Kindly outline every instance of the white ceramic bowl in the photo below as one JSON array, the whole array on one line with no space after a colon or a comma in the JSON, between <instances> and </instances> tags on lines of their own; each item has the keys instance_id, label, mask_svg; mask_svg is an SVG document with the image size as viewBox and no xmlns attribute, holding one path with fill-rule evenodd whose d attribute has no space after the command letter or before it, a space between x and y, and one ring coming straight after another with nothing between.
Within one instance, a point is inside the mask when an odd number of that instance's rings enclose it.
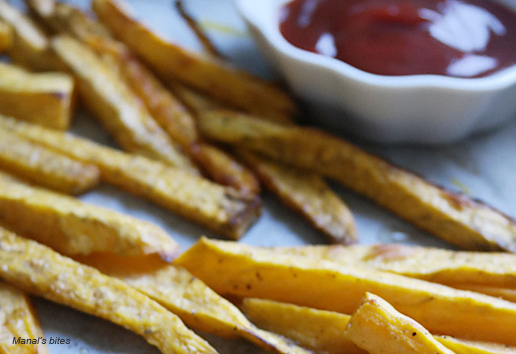
<instances>
[{"instance_id":1,"label":"white ceramic bowl","mask_svg":"<svg viewBox=\"0 0 516 354\"><path fill-rule=\"evenodd\" d=\"M369 140L386 143L443 144L463 138L471 134L492 128L516 116L516 65L485 78L464 79L434 75L384 76L365 72L336 59L302 50L289 43L282 35L279 29L280 8L290 0L234 0L256 42L272 65L287 82L293 91L307 103L317 117L319 123L331 129L350 131ZM516 10L516 2L511 0L499 0Z\"/></svg>"}]
</instances>

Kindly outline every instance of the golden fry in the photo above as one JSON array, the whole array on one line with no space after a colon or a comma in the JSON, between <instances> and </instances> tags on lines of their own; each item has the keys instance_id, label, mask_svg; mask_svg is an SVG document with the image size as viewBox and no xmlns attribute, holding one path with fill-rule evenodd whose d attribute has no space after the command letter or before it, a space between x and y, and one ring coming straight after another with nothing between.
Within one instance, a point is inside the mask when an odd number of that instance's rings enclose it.
<instances>
[{"instance_id":1,"label":"golden fry","mask_svg":"<svg viewBox=\"0 0 516 354\"><path fill-rule=\"evenodd\" d=\"M344 334L352 316L333 312L325 311L262 299L244 299L242 305L243 311L250 320L261 328L274 332L291 339L307 348L312 349L317 353L338 354L363 354L368 353L348 340ZM442 336L434 336L435 339L458 354L497 354L514 353L515 348L482 342L473 342Z\"/></svg>"},{"instance_id":2,"label":"golden fry","mask_svg":"<svg viewBox=\"0 0 516 354\"><path fill-rule=\"evenodd\" d=\"M114 257L99 255L95 255L88 257L82 258L81 262L91 265L98 269L103 273L120 279L147 295L178 316L190 327L213 334L228 338L240 337L260 346L284 354L308 354L306 351L296 346L279 336L260 330L251 324L236 307L213 291L183 268L173 265L158 263L149 259L137 259Z\"/></svg>"},{"instance_id":3,"label":"golden fry","mask_svg":"<svg viewBox=\"0 0 516 354\"><path fill-rule=\"evenodd\" d=\"M67 33L75 37L83 39L91 35L108 39L112 38L110 31L97 21L90 17L85 15L81 10L69 4L62 2L57 2L53 0L24 0L24 2L31 11L51 32L58 34Z\"/></svg>"},{"instance_id":4,"label":"golden fry","mask_svg":"<svg viewBox=\"0 0 516 354\"><path fill-rule=\"evenodd\" d=\"M118 68L128 84L144 103L154 118L173 140L182 145L185 149L189 150L199 139L194 119L188 111L154 76L154 75L131 54L127 52L116 57L114 60L118 61Z\"/></svg>"},{"instance_id":5,"label":"golden fry","mask_svg":"<svg viewBox=\"0 0 516 354\"><path fill-rule=\"evenodd\" d=\"M355 246L349 247L329 246L284 247L271 249L272 254L291 255L306 257L315 260L325 260L344 266L355 266L361 268L389 272L455 287L461 284L472 286L487 287L509 288L516 289L516 255L501 253L480 253L448 250L424 247L408 246L397 244L381 244L370 246Z\"/></svg>"},{"instance_id":6,"label":"golden fry","mask_svg":"<svg viewBox=\"0 0 516 354\"><path fill-rule=\"evenodd\" d=\"M220 52L208 37L204 31L194 17L190 15L186 9L182 0L175 0L175 7L176 9L187 24L194 33L201 43L206 52L211 55L215 58L224 59L224 55Z\"/></svg>"},{"instance_id":7,"label":"golden fry","mask_svg":"<svg viewBox=\"0 0 516 354\"><path fill-rule=\"evenodd\" d=\"M4 54L3 53L11 48L13 40L13 35L11 27L4 22L0 20L0 54Z\"/></svg>"},{"instance_id":8,"label":"golden fry","mask_svg":"<svg viewBox=\"0 0 516 354\"><path fill-rule=\"evenodd\" d=\"M0 228L0 278L30 293L89 314L111 321L142 336L151 344L157 347L165 354L216 353L215 349L187 328L179 318L155 302L123 282L104 275L92 268L83 265L63 256L48 248L33 241L24 239Z\"/></svg>"},{"instance_id":9,"label":"golden fry","mask_svg":"<svg viewBox=\"0 0 516 354\"><path fill-rule=\"evenodd\" d=\"M193 117L183 105L155 78L151 72L147 69L127 50L118 48L112 43L96 39L88 41L105 60L109 61L115 70L123 77L127 83L145 104L152 115L173 140L178 142L211 179L219 184L232 187L244 193L259 194L259 183L253 174L227 154L213 146L200 142Z\"/></svg>"},{"instance_id":10,"label":"golden fry","mask_svg":"<svg viewBox=\"0 0 516 354\"><path fill-rule=\"evenodd\" d=\"M349 315L326 311L267 300L247 298L243 300L241 307L245 315L255 324L260 328L270 331L291 339L303 346L317 353L338 354L366 354L367 352L361 349L347 339L345 333L350 319Z\"/></svg>"},{"instance_id":11,"label":"golden fry","mask_svg":"<svg viewBox=\"0 0 516 354\"><path fill-rule=\"evenodd\" d=\"M5 0L0 0L0 19L11 27L13 32L13 41L8 53L11 59L18 64L36 71L41 71L54 70L60 67L59 63L57 59L50 49L48 39L45 34L32 20L10 4Z\"/></svg>"},{"instance_id":12,"label":"golden fry","mask_svg":"<svg viewBox=\"0 0 516 354\"><path fill-rule=\"evenodd\" d=\"M195 91L192 89L178 82L174 82L169 85L172 90L193 114L198 115L202 113L207 111L218 110L225 108L225 105L213 99Z\"/></svg>"},{"instance_id":13,"label":"golden fry","mask_svg":"<svg viewBox=\"0 0 516 354\"><path fill-rule=\"evenodd\" d=\"M209 176L216 182L220 184L232 187L241 192L247 194L256 195L260 193L260 185L256 176L248 169L237 161L231 156L217 147L203 143L194 149L193 154L194 158L204 169Z\"/></svg>"},{"instance_id":14,"label":"golden fry","mask_svg":"<svg viewBox=\"0 0 516 354\"><path fill-rule=\"evenodd\" d=\"M48 349L46 345L41 342L44 336L36 314L33 308L29 297L21 291L5 283L0 282L0 354L48 354ZM40 344L13 344L13 339L17 340L18 338L25 339L37 340Z\"/></svg>"},{"instance_id":15,"label":"golden fry","mask_svg":"<svg viewBox=\"0 0 516 354\"><path fill-rule=\"evenodd\" d=\"M232 242L213 241L204 238L179 257L174 263L184 267L218 293L238 296L263 298L326 310L350 314L356 310L366 292L374 293L384 298L404 314L413 318L433 333L449 335L461 338L499 343L516 346L516 304L484 295L454 289L441 285L404 277L399 275L336 265L330 262L312 260L294 256L284 256L272 253L267 250Z\"/></svg>"},{"instance_id":16,"label":"golden fry","mask_svg":"<svg viewBox=\"0 0 516 354\"><path fill-rule=\"evenodd\" d=\"M150 160L144 157L127 154L95 143L91 141L0 116L0 128L13 132L33 142L67 155L82 162L94 164L100 169L103 180L136 195L146 198L188 219L199 223L222 235L235 239L242 237L258 218L261 212L261 199L257 196L245 195L177 169L171 168L159 162Z\"/></svg>"},{"instance_id":17,"label":"golden fry","mask_svg":"<svg viewBox=\"0 0 516 354\"><path fill-rule=\"evenodd\" d=\"M74 104L74 83L72 78L66 74L58 73L49 73L33 74L9 64L5 63L0 63L0 114L6 115L58 130L67 130L70 125L73 113Z\"/></svg>"},{"instance_id":18,"label":"golden fry","mask_svg":"<svg viewBox=\"0 0 516 354\"><path fill-rule=\"evenodd\" d=\"M173 143L165 132L161 129L143 106L139 104L138 99L124 82L87 47L71 37L62 36L52 39L52 47L60 59L66 64L76 77L78 81L78 88L82 98L89 109L100 119L107 130L111 132L119 144L126 150L159 160L194 174L198 174L197 170L188 158L182 152L179 146Z\"/></svg>"},{"instance_id":19,"label":"golden fry","mask_svg":"<svg viewBox=\"0 0 516 354\"><path fill-rule=\"evenodd\" d=\"M76 199L27 185L15 180L7 175L0 173L0 223L15 232L50 246L59 252L70 256L85 255L99 252L127 256L157 254L165 259L172 259L177 253L179 246L167 233L157 226L111 210L84 203Z\"/></svg>"},{"instance_id":20,"label":"golden fry","mask_svg":"<svg viewBox=\"0 0 516 354\"><path fill-rule=\"evenodd\" d=\"M76 194L84 192L96 186L99 182L100 170L94 165L81 163L61 154L55 152L17 136L7 131L0 129L0 169L6 171L32 183L67 194Z\"/></svg>"},{"instance_id":21,"label":"golden fry","mask_svg":"<svg viewBox=\"0 0 516 354\"><path fill-rule=\"evenodd\" d=\"M129 15L125 7L120 3L109 0L95 0L92 7L102 22L117 36L139 55L147 61L166 80L172 81L179 80L205 92L220 100L256 114L271 117L282 122L290 122L290 116L296 112L295 105L291 98L282 91L271 84L222 63L212 58L195 54L161 38Z\"/></svg>"},{"instance_id":22,"label":"golden fry","mask_svg":"<svg viewBox=\"0 0 516 354\"><path fill-rule=\"evenodd\" d=\"M246 151L241 151L239 155L257 174L264 185L288 206L299 213L317 229L323 233L332 243L351 244L358 242L358 237L353 216L346 204L340 199L319 175L289 166L284 166Z\"/></svg>"},{"instance_id":23,"label":"golden fry","mask_svg":"<svg viewBox=\"0 0 516 354\"><path fill-rule=\"evenodd\" d=\"M472 342L444 336L434 336L435 339L445 346L451 350L456 354L513 354L516 352L516 348L507 346L490 343L478 342Z\"/></svg>"},{"instance_id":24,"label":"golden fry","mask_svg":"<svg viewBox=\"0 0 516 354\"><path fill-rule=\"evenodd\" d=\"M390 164L386 161L362 150L342 139L312 128L289 127L271 123L226 111L204 113L197 119L201 132L211 139L244 147L291 165L310 170L335 179L352 190L373 200L378 204L419 227L451 243L468 250L516 252L516 222L498 210L466 197L437 187L417 175Z\"/></svg>"},{"instance_id":25,"label":"golden fry","mask_svg":"<svg viewBox=\"0 0 516 354\"><path fill-rule=\"evenodd\" d=\"M199 146L199 138L193 117L179 100L175 98L145 66L121 43L101 35L103 28L101 24L88 18L79 10L64 4L56 3L55 8L55 16L46 19L51 24L58 25L57 31L72 34L83 40L94 49L103 60L109 66L123 78L125 82L142 101L152 116L170 137L181 145L185 151L193 158L214 181L220 184L232 187L244 193L258 193L258 182L252 173L221 151L214 147L203 144ZM58 10L64 5L63 11ZM60 18L59 13L65 13Z\"/></svg>"},{"instance_id":26,"label":"golden fry","mask_svg":"<svg viewBox=\"0 0 516 354\"><path fill-rule=\"evenodd\" d=\"M220 184L230 186L245 193L256 188L258 182L251 172L227 155L213 147L204 144L199 146L199 138L193 117L178 99L173 96L160 82L131 52L123 43L116 41L101 33L106 31L102 24L84 15L80 10L66 4L54 3L53 16L41 10L49 5L41 6L41 0L27 0L30 7L38 9L41 18L59 33L67 33L78 38L87 44L102 58L103 62L125 82L144 104L152 116L161 127L173 140L181 145L185 152L193 158L214 181ZM236 176L231 178L227 176Z\"/></svg>"},{"instance_id":27,"label":"golden fry","mask_svg":"<svg viewBox=\"0 0 516 354\"><path fill-rule=\"evenodd\" d=\"M362 303L351 318L345 335L351 341L358 346L366 350L371 354L382 354L387 353L410 354L414 353L431 354L454 354L433 337L424 327L410 318L398 312L388 303L378 296L367 293Z\"/></svg>"},{"instance_id":28,"label":"golden fry","mask_svg":"<svg viewBox=\"0 0 516 354\"><path fill-rule=\"evenodd\" d=\"M516 303L516 289L511 289L495 287L486 286L473 284L461 283L456 283L456 284L449 285L453 287L459 289L476 292L503 299L512 302Z\"/></svg>"},{"instance_id":29,"label":"golden fry","mask_svg":"<svg viewBox=\"0 0 516 354\"><path fill-rule=\"evenodd\" d=\"M25 0L28 6L36 12L43 21L57 33L66 34L73 36L89 45L110 67L115 70L130 88L140 99L153 117L168 135L187 150L198 141L197 130L193 118L186 109L161 83L150 70L145 67L122 43L114 40L107 29L99 22L87 16L79 9L64 3L57 3L52 0ZM49 7L54 9L49 12Z\"/></svg>"}]
</instances>

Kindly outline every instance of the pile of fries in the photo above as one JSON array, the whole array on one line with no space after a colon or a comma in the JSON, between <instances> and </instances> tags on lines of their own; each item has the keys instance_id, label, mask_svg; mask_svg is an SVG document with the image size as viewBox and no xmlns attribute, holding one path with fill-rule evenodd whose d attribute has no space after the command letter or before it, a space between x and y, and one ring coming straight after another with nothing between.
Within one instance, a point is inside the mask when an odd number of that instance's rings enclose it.
<instances>
[{"instance_id":1,"label":"pile of fries","mask_svg":"<svg viewBox=\"0 0 516 354\"><path fill-rule=\"evenodd\" d=\"M132 17L124 4L114 0L92 0L93 17L70 5L52 0L24 0L30 12L22 13L5 0L0 0L0 49L11 61L0 65L0 280L0 344L2 353L48 353L42 330L26 294L33 294L107 320L135 332L165 353L217 353L213 347L190 329L198 330L228 338L240 338L280 354L301 353L516 353L516 254L516 222L500 211L456 193L450 192L328 133L293 123L298 110L291 96L273 84L236 69L223 58L190 17L190 22L209 54L195 54L163 38ZM232 240L239 240L260 217L262 185L337 245L269 249L203 238L182 255L176 242L162 229L148 222L85 203L72 196L92 190L102 181L148 200ZM325 180L331 178L418 227L466 251L452 251L395 245L357 246L358 237L352 212ZM68 133L78 102L92 114L113 137L123 152Z\"/></svg>"}]
</instances>

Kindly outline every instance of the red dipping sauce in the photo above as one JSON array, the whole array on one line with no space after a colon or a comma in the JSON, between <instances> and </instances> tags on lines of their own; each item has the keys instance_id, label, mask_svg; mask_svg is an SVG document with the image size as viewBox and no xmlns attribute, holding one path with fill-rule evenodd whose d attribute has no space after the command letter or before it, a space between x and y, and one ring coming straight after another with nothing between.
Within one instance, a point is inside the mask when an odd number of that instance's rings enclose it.
<instances>
[{"instance_id":1,"label":"red dipping sauce","mask_svg":"<svg viewBox=\"0 0 516 354\"><path fill-rule=\"evenodd\" d=\"M487 76L516 64L516 13L508 8L489 0L294 0L282 9L280 29L284 37L293 45L305 50L336 58L366 72L383 75L407 75L430 74L471 78Z\"/></svg>"}]
</instances>

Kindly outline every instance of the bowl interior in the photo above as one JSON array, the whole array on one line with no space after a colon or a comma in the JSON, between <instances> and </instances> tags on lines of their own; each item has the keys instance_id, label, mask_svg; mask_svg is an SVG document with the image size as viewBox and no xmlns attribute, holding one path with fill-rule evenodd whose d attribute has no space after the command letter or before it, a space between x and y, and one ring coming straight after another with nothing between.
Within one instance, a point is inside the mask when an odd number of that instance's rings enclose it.
<instances>
[{"instance_id":1,"label":"bowl interior","mask_svg":"<svg viewBox=\"0 0 516 354\"><path fill-rule=\"evenodd\" d=\"M482 78L460 78L437 75L386 76L369 73L356 68L342 61L300 49L291 44L284 38L279 29L280 14L282 6L292 0L236 0L237 7L246 22L262 34L275 49L284 55L318 66L323 66L332 70L337 74L346 76L366 84L389 87L436 87L449 88L470 91L498 90L513 85L516 81L516 65ZM489 0L501 3L516 11L516 0Z\"/></svg>"}]
</instances>

